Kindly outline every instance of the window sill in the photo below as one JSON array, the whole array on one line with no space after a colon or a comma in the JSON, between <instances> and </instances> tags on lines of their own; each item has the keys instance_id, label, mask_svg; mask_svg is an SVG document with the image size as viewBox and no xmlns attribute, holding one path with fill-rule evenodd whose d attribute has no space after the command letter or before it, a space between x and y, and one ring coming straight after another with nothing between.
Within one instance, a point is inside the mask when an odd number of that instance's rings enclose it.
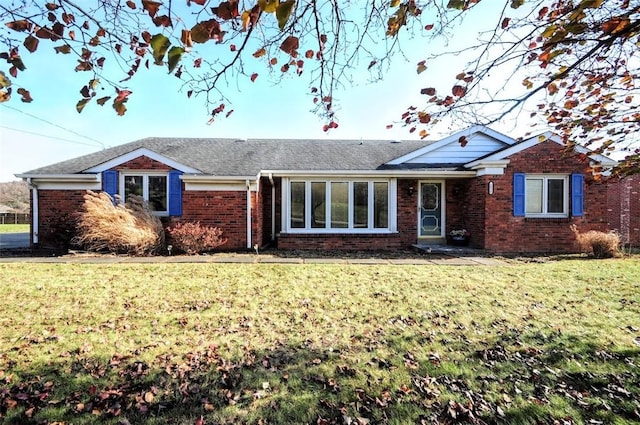
<instances>
[{"instance_id":1,"label":"window sill","mask_svg":"<svg viewBox=\"0 0 640 425\"><path fill-rule=\"evenodd\" d=\"M537 216L533 217L529 216L531 217L525 217L525 222L543 222L548 223L552 222L561 223L568 223L571 221L571 217L566 216L562 217L554 216Z\"/></svg>"},{"instance_id":2,"label":"window sill","mask_svg":"<svg viewBox=\"0 0 640 425\"><path fill-rule=\"evenodd\" d=\"M388 229L352 229L344 230L332 229L328 230L320 229L289 229L281 231L281 234L286 235L311 235L315 236L320 235L324 236L331 235L386 235L399 233L396 231L392 231Z\"/></svg>"}]
</instances>

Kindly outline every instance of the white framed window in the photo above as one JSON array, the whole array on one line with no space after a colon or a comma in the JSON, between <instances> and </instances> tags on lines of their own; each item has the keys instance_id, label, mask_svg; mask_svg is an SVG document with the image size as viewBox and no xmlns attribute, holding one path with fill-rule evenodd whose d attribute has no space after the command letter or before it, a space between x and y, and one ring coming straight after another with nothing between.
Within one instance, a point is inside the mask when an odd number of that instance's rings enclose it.
<instances>
[{"instance_id":1,"label":"white framed window","mask_svg":"<svg viewBox=\"0 0 640 425\"><path fill-rule=\"evenodd\" d=\"M158 215L168 215L168 175L165 173L155 173L129 171L121 173L120 186L120 193L122 197L122 202L126 202L127 198L132 195L140 196L149 203L150 208Z\"/></svg>"},{"instance_id":2,"label":"white framed window","mask_svg":"<svg viewBox=\"0 0 640 425\"><path fill-rule=\"evenodd\" d=\"M525 180L525 216L530 217L562 218L568 217L569 205L569 175L543 175L527 174Z\"/></svg>"},{"instance_id":3,"label":"white framed window","mask_svg":"<svg viewBox=\"0 0 640 425\"><path fill-rule=\"evenodd\" d=\"M395 203L396 183L395 179L355 180L335 179L285 179L283 181L283 191L286 202L283 206L283 230L292 233L381 233L396 231L396 207Z\"/></svg>"}]
</instances>

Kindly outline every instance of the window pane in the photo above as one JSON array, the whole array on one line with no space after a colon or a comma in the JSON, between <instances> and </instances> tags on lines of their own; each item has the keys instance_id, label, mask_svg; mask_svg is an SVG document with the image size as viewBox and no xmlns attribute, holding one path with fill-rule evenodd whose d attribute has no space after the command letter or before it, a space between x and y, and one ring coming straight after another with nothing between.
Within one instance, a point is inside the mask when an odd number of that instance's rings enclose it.
<instances>
[{"instance_id":1,"label":"window pane","mask_svg":"<svg viewBox=\"0 0 640 425\"><path fill-rule=\"evenodd\" d=\"M526 213L542 213L542 199L543 179L526 179Z\"/></svg>"},{"instance_id":2,"label":"window pane","mask_svg":"<svg viewBox=\"0 0 640 425\"><path fill-rule=\"evenodd\" d=\"M150 206L153 211L167 211L167 176L148 176L149 186L149 197L148 201Z\"/></svg>"},{"instance_id":3,"label":"window pane","mask_svg":"<svg viewBox=\"0 0 640 425\"><path fill-rule=\"evenodd\" d=\"M125 177L125 202L131 194L143 197L143 176L133 176L129 175Z\"/></svg>"},{"instance_id":4,"label":"window pane","mask_svg":"<svg viewBox=\"0 0 640 425\"><path fill-rule=\"evenodd\" d=\"M549 179L547 183L548 183L547 192L547 199L548 213L564 213L564 179Z\"/></svg>"},{"instance_id":5,"label":"window pane","mask_svg":"<svg viewBox=\"0 0 640 425\"><path fill-rule=\"evenodd\" d=\"M305 216L305 182L292 182L290 188L291 186L291 222L290 224L291 228L304 228L305 226L304 220Z\"/></svg>"},{"instance_id":6,"label":"window pane","mask_svg":"<svg viewBox=\"0 0 640 425\"><path fill-rule=\"evenodd\" d=\"M374 228L388 228L388 184L385 182L374 182Z\"/></svg>"},{"instance_id":7,"label":"window pane","mask_svg":"<svg viewBox=\"0 0 640 425\"><path fill-rule=\"evenodd\" d=\"M348 183L344 182L333 182L331 185L331 228L348 228Z\"/></svg>"},{"instance_id":8,"label":"window pane","mask_svg":"<svg viewBox=\"0 0 640 425\"><path fill-rule=\"evenodd\" d=\"M368 182L353 182L353 189L354 210L353 214L354 228L368 228Z\"/></svg>"},{"instance_id":9,"label":"window pane","mask_svg":"<svg viewBox=\"0 0 640 425\"><path fill-rule=\"evenodd\" d=\"M326 228L326 186L325 182L311 182L311 228Z\"/></svg>"}]
</instances>

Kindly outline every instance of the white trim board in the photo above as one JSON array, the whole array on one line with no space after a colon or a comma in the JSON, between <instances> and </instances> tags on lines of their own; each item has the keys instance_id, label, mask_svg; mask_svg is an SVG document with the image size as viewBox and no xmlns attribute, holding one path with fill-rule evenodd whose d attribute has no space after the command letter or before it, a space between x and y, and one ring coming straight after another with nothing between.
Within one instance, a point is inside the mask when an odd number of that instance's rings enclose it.
<instances>
[{"instance_id":1,"label":"white trim board","mask_svg":"<svg viewBox=\"0 0 640 425\"><path fill-rule=\"evenodd\" d=\"M183 172L184 173L199 174L203 173L200 170L187 166L165 156L161 155L146 148L139 148L130 152L88 169L83 172L102 172L135 159L141 156L145 156L149 158L162 163L172 168Z\"/></svg>"}]
</instances>

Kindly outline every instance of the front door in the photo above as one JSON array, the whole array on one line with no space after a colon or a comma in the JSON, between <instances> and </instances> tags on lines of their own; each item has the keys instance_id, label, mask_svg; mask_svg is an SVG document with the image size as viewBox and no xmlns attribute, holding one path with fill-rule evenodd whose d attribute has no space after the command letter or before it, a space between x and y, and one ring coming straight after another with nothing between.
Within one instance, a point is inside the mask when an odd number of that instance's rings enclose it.
<instances>
[{"instance_id":1,"label":"front door","mask_svg":"<svg viewBox=\"0 0 640 425\"><path fill-rule=\"evenodd\" d=\"M419 211L419 237L443 237L443 215L444 211L443 204L443 182L430 182L420 182Z\"/></svg>"}]
</instances>

